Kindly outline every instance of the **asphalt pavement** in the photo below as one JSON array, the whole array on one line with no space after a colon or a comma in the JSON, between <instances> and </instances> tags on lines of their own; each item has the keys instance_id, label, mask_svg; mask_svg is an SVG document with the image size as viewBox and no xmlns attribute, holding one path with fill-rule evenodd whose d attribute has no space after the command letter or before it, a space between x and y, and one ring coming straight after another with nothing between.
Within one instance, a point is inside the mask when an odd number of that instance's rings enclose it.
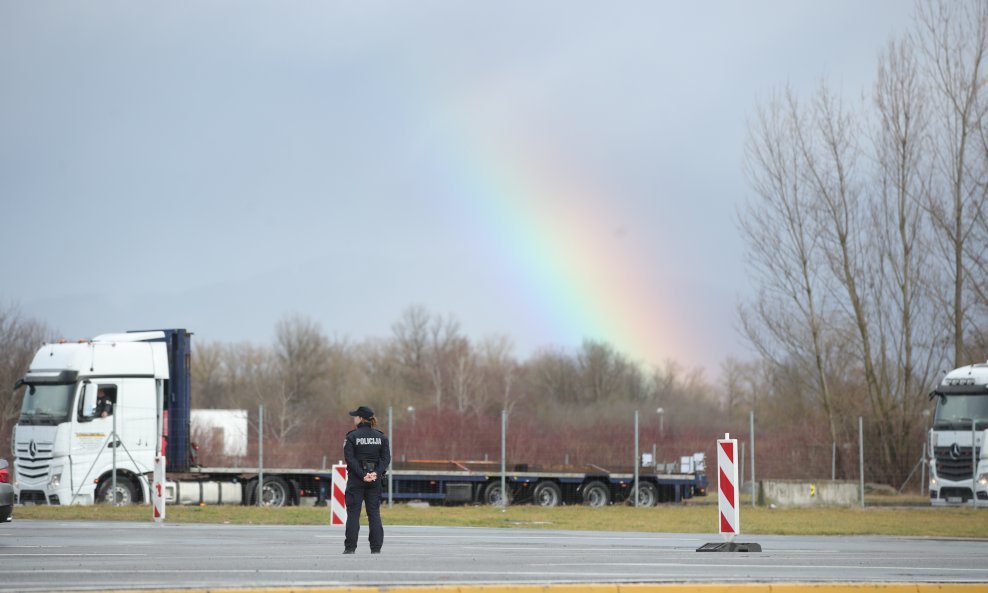
<instances>
[{"instance_id":1,"label":"asphalt pavement","mask_svg":"<svg viewBox=\"0 0 988 593\"><path fill-rule=\"evenodd\" d=\"M736 583L741 582L988 583L988 541L925 538L861 537L743 536L738 540L760 543L762 553L697 553L696 547L719 540L715 534L683 534L565 531L523 528L508 529L387 526L383 554L370 555L364 526L357 555L342 555L343 533L339 527L217 525L42 521L21 521L0 525L0 591L50 591L158 588L276 587L387 585L605 583Z\"/></svg>"}]
</instances>

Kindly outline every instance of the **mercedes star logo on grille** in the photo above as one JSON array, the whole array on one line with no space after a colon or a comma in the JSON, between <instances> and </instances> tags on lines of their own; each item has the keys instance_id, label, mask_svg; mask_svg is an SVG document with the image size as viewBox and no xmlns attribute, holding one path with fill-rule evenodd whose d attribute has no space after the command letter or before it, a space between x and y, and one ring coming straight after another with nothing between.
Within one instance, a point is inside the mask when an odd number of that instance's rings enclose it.
<instances>
[{"instance_id":1,"label":"mercedes star logo on grille","mask_svg":"<svg viewBox=\"0 0 988 593\"><path fill-rule=\"evenodd\" d=\"M956 460L960 458L960 449L959 444L955 443L949 448L949 453L952 460Z\"/></svg>"},{"instance_id":2,"label":"mercedes star logo on grille","mask_svg":"<svg viewBox=\"0 0 988 593\"><path fill-rule=\"evenodd\" d=\"M32 439L29 444L28 449L29 455L33 460L37 455L37 446L36 442Z\"/></svg>"}]
</instances>

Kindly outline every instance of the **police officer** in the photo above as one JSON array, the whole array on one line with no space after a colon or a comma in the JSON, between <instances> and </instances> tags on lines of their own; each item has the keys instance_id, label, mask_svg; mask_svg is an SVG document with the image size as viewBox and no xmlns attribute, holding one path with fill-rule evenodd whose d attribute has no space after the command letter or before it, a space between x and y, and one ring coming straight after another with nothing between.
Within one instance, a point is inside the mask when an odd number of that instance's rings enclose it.
<instances>
[{"instance_id":1,"label":"police officer","mask_svg":"<svg viewBox=\"0 0 988 593\"><path fill-rule=\"evenodd\" d=\"M383 527L380 515L380 505L383 477L391 462L390 443L384 433L376 429L377 423L373 410L366 406L361 406L348 414L354 418L355 429L347 433L344 445L344 456L347 463L348 477L345 495L347 516L344 554L352 554L356 551L359 529L359 518L362 502L365 506L369 524L369 540L371 553L379 553L383 544Z\"/></svg>"}]
</instances>

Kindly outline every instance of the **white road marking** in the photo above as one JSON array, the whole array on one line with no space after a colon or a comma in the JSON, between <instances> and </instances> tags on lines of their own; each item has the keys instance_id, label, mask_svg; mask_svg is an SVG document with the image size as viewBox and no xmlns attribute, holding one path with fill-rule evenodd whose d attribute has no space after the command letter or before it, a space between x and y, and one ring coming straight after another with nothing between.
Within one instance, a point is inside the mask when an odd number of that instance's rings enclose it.
<instances>
[{"instance_id":1,"label":"white road marking","mask_svg":"<svg viewBox=\"0 0 988 593\"><path fill-rule=\"evenodd\" d=\"M123 557L146 556L148 554L134 553L17 553L9 554L0 552L0 557Z\"/></svg>"},{"instance_id":2,"label":"white road marking","mask_svg":"<svg viewBox=\"0 0 988 593\"><path fill-rule=\"evenodd\" d=\"M386 539L463 539L486 540L500 539L511 540L523 540L527 539L538 540L576 540L581 541L586 540L587 536L562 536L552 535L548 536L530 535L526 534L522 535L426 535L391 534L386 533ZM603 541L670 541L681 542L702 541L697 539L662 537L633 537L621 538L593 537L592 539ZM342 538L343 533L335 535L324 535L318 534L313 537L322 539L333 538Z\"/></svg>"},{"instance_id":3,"label":"white road marking","mask_svg":"<svg viewBox=\"0 0 988 593\"><path fill-rule=\"evenodd\" d=\"M939 566L932 567L904 566L871 566L849 565L829 565L825 564L809 565L765 564L701 564L678 563L612 563L584 562L582 563L530 563L529 566L538 566L561 567L571 566L588 567L623 567L684 568L693 568L700 566L707 568L735 568L748 570L769 568L776 569L818 569L822 568L836 570L902 570L953 571L983 572L988 575L988 568L984 567L976 568L951 568ZM757 554L747 557L757 559Z\"/></svg>"}]
</instances>

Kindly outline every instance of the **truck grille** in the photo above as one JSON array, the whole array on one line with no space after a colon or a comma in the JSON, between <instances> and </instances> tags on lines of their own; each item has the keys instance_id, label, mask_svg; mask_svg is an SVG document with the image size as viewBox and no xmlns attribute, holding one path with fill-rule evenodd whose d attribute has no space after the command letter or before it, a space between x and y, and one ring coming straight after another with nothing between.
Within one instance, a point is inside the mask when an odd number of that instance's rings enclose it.
<instances>
[{"instance_id":1,"label":"truck grille","mask_svg":"<svg viewBox=\"0 0 988 593\"><path fill-rule=\"evenodd\" d=\"M16 451L15 468L18 479L35 479L42 478L48 475L52 459L53 443L34 442L34 447L29 443L17 443Z\"/></svg>"},{"instance_id":2,"label":"truck grille","mask_svg":"<svg viewBox=\"0 0 988 593\"><path fill-rule=\"evenodd\" d=\"M934 450L937 474L940 478L954 481L958 481L972 478L972 447L960 447L955 445L947 447L936 447ZM980 449L975 453L980 455Z\"/></svg>"}]
</instances>

